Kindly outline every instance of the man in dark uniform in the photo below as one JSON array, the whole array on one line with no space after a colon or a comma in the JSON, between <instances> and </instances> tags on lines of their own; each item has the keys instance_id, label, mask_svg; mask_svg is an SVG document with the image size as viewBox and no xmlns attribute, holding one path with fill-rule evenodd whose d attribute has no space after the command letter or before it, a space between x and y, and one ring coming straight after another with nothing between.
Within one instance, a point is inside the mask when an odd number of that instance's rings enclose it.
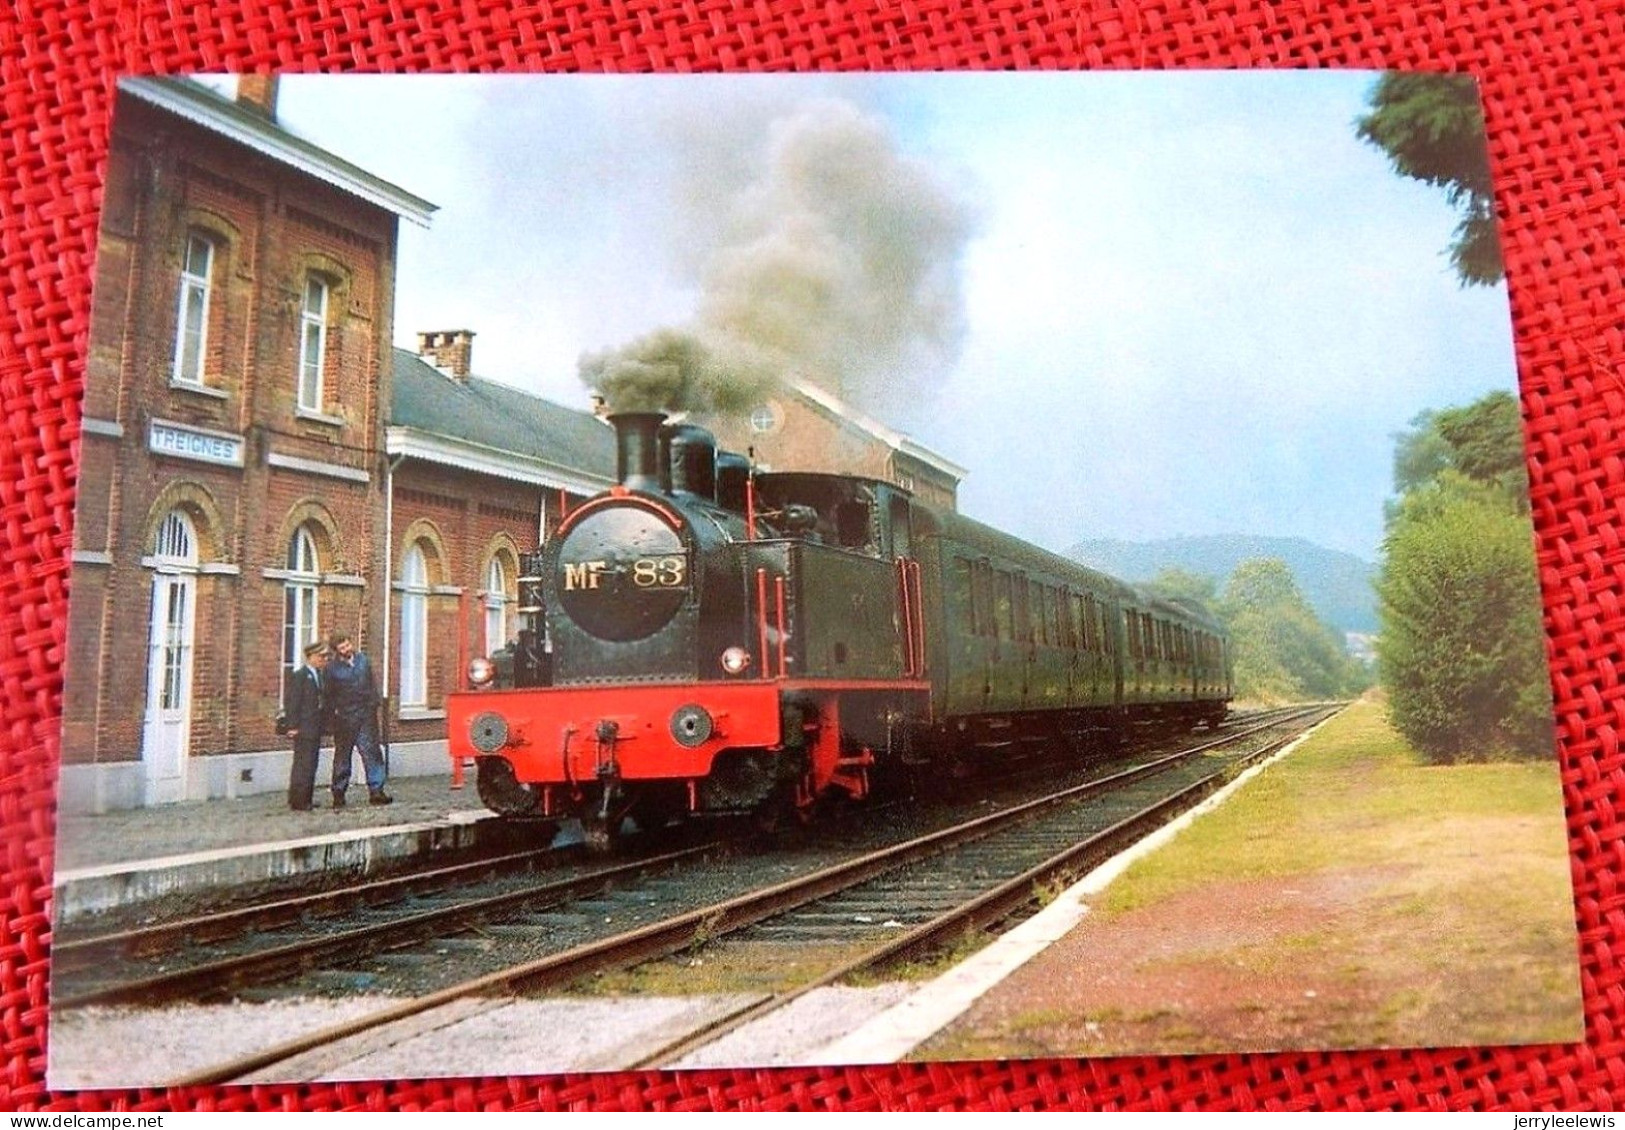
<instances>
[{"instance_id":1,"label":"man in dark uniform","mask_svg":"<svg viewBox=\"0 0 1625 1130\"><path fill-rule=\"evenodd\" d=\"M392 804L392 798L384 790L387 772L377 737L377 710L380 700L369 659L356 649L348 632L334 632L328 639L333 655L326 670L324 684L331 713L335 743L332 782L333 808L343 808L351 775L353 750L360 752L371 805Z\"/></svg>"},{"instance_id":2,"label":"man in dark uniform","mask_svg":"<svg viewBox=\"0 0 1625 1130\"><path fill-rule=\"evenodd\" d=\"M313 806L314 781L317 770L322 733L327 712L323 692L321 672L327 661L326 647L318 640L307 645L304 650L304 664L289 675L285 689L284 718L288 736L293 739L293 757L288 790L288 806L294 811L310 811Z\"/></svg>"}]
</instances>

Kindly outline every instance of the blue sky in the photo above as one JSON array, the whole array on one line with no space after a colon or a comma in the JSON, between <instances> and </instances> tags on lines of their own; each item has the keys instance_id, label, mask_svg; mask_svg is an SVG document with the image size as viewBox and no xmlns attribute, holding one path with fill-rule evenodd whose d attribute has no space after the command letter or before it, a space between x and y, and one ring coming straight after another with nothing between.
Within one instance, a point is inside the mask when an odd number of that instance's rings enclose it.
<instances>
[{"instance_id":1,"label":"blue sky","mask_svg":"<svg viewBox=\"0 0 1625 1130\"><path fill-rule=\"evenodd\" d=\"M1461 290L1443 254L1456 220L1439 192L1392 175L1382 154L1355 141L1353 127L1375 75L1355 72L1178 72L1047 75L777 76L285 77L279 115L288 128L441 205L432 230L402 229L395 339L411 346L419 329L475 329L475 371L570 405L586 406L576 358L694 316L732 204L759 173L773 126L819 99L847 102L883 131L899 162L932 178L967 221L957 254L958 347L910 379L910 394L884 408L889 421L970 470L960 493L964 511L1055 550L1087 537L1151 538L1222 533L1298 536L1374 559L1381 538L1381 506L1391 487L1391 436L1423 409L1463 403L1516 382L1505 288Z\"/></svg>"}]
</instances>

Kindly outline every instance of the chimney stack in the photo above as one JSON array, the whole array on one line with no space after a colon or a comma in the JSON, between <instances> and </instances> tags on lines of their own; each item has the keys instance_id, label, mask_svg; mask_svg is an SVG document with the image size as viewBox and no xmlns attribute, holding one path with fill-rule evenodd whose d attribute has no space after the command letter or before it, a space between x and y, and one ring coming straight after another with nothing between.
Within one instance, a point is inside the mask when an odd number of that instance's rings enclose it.
<instances>
[{"instance_id":1,"label":"chimney stack","mask_svg":"<svg viewBox=\"0 0 1625 1130\"><path fill-rule=\"evenodd\" d=\"M274 121L278 91L279 75L245 74L238 77L237 90L237 101L239 105L264 118Z\"/></svg>"},{"instance_id":2,"label":"chimney stack","mask_svg":"<svg viewBox=\"0 0 1625 1130\"><path fill-rule=\"evenodd\" d=\"M625 412L608 417L616 432L617 477L622 486L648 492L669 493L669 467L662 467L660 433L665 417L662 412Z\"/></svg>"},{"instance_id":3,"label":"chimney stack","mask_svg":"<svg viewBox=\"0 0 1625 1130\"><path fill-rule=\"evenodd\" d=\"M418 354L461 383L466 383L471 375L471 358L473 331L463 329L459 330L422 332L418 333Z\"/></svg>"}]
</instances>

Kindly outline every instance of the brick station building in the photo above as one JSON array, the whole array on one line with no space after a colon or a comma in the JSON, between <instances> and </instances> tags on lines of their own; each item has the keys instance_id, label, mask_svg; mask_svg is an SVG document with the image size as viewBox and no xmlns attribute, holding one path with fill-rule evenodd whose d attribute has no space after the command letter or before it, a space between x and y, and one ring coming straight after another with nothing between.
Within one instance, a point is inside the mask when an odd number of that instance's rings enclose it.
<instances>
[{"instance_id":1,"label":"brick station building","mask_svg":"<svg viewBox=\"0 0 1625 1130\"><path fill-rule=\"evenodd\" d=\"M275 122L275 78L244 78L235 102L186 79L145 78L121 81L107 167L86 378L65 697L63 803L70 811L158 803L262 787L270 766L197 757L213 750L262 750L282 744L272 730L283 679L314 625L347 627L361 639L378 637L384 613L374 594L383 559L383 434L389 404L397 225L402 218L427 225L435 206L290 134Z\"/></svg>"}]
</instances>

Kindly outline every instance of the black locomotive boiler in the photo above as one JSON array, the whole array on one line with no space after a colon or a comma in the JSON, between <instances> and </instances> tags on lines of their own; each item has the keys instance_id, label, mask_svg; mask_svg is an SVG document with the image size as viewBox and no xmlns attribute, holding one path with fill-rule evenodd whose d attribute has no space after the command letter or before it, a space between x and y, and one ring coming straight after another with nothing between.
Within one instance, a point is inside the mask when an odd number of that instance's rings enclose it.
<instances>
[{"instance_id":1,"label":"black locomotive boiler","mask_svg":"<svg viewBox=\"0 0 1625 1130\"><path fill-rule=\"evenodd\" d=\"M592 843L607 846L629 814L650 822L681 813L808 813L822 797L867 797L878 774L902 768L999 757L1028 743L1120 731L1138 723L1217 724L1233 696L1228 642L1220 623L1196 604L1163 600L959 515L929 506L887 481L832 474L757 472L694 425L668 426L657 412L615 415L619 484L566 515L539 551L525 556L520 596L523 625L511 653L470 663L470 688L448 698L449 754L459 766L474 758L482 801L505 816L580 817Z\"/></svg>"}]
</instances>

